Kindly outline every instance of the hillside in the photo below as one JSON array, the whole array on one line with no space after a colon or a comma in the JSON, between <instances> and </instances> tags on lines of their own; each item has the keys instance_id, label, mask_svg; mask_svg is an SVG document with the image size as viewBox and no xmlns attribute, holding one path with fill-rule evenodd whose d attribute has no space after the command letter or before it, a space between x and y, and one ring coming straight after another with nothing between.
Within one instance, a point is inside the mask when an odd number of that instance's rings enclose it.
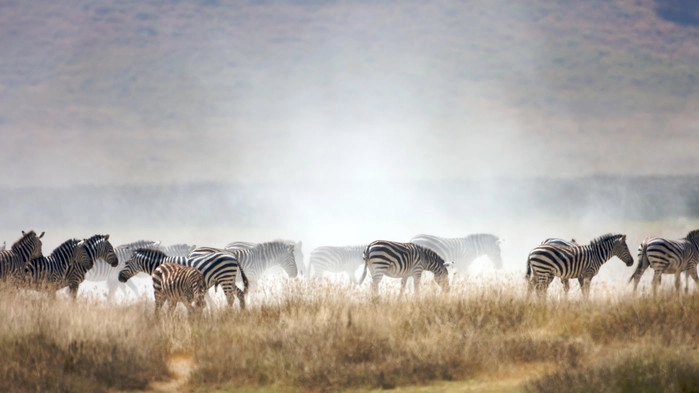
<instances>
[{"instance_id":1,"label":"hillside","mask_svg":"<svg viewBox=\"0 0 699 393\"><path fill-rule=\"evenodd\" d=\"M166 1L102 1L72 0L58 3L42 0L30 2L7 1L0 10L0 45L4 53L0 66L0 123L4 129L48 127L64 131L77 128L122 129L132 126L181 130L251 123L273 126L309 105L321 104L315 114L341 120L358 112L374 114L378 103L386 116L408 112L415 107L450 124L459 120L449 107L486 103L499 110L517 110L532 116L660 116L680 114L699 106L699 28L664 20L656 11L666 9L650 0L527 2L500 1L461 5L446 0L428 3L304 1L194 2Z\"/></svg>"}]
</instances>

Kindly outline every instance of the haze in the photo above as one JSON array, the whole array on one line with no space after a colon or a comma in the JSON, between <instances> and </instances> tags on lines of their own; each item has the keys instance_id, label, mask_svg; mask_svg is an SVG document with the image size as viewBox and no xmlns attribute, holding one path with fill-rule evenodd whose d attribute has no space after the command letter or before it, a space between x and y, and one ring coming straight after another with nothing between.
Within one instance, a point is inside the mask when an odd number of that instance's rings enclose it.
<instances>
[{"instance_id":1,"label":"haze","mask_svg":"<svg viewBox=\"0 0 699 393\"><path fill-rule=\"evenodd\" d=\"M6 2L0 9L0 157L4 189L171 185L223 183L232 185L231 198L238 198L236 187L258 190L252 200L280 217L275 231L235 232L235 236L277 234L294 238L315 236L313 242L351 243L383 234L406 236L429 231L445 234L497 230L487 219L502 207L475 212L469 219L439 205L440 199L460 197L448 185L455 181L483 181L479 198L489 200L488 183L498 187L509 179L565 179L594 176L695 175L699 166L699 74L699 27L661 16L662 3L648 0L549 5L532 0L526 5L506 1L472 2L257 1L133 2L71 0L66 2ZM443 194L419 190L425 181L444 181ZM6 227L3 233L9 240L18 228ZM405 219L416 211L422 219ZM111 230L107 224L89 228ZM26 225L48 224L38 219Z\"/></svg>"}]
</instances>

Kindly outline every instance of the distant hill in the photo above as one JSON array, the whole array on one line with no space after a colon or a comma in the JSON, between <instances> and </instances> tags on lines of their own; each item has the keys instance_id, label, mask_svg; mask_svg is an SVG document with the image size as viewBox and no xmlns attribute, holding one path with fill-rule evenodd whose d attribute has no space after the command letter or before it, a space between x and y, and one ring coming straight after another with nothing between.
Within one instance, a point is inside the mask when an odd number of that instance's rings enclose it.
<instances>
[{"instance_id":1,"label":"distant hill","mask_svg":"<svg viewBox=\"0 0 699 393\"><path fill-rule=\"evenodd\" d=\"M4 1L0 8L0 128L39 127L57 129L127 129L133 127L193 129L234 124L276 125L304 107L315 106L318 114L338 119L371 113L375 105L391 115L413 110L412 105L444 118L448 109L483 101L537 116L615 117L636 115L680 113L699 106L699 30L696 26L697 7L693 1L665 0L518 1L460 2L332 1L119 1L115 0L21 1Z\"/></svg>"}]
</instances>

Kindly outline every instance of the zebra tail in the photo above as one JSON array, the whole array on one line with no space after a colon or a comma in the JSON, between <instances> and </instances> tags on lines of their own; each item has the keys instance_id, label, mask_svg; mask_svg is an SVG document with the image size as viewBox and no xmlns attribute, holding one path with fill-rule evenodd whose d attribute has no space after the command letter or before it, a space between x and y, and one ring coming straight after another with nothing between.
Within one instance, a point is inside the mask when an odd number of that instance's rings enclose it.
<instances>
[{"instance_id":1,"label":"zebra tail","mask_svg":"<svg viewBox=\"0 0 699 393\"><path fill-rule=\"evenodd\" d=\"M649 261L647 255L647 242L648 241L644 240L641 245L639 250L638 259L638 263L636 269L633 274L628 281L629 283L634 280L639 280L642 275L649 266Z\"/></svg>"},{"instance_id":2,"label":"zebra tail","mask_svg":"<svg viewBox=\"0 0 699 393\"><path fill-rule=\"evenodd\" d=\"M367 261L367 257L368 253L367 252L369 247L367 246L363 253L364 265L364 269L361 277L359 280L358 284L362 284L367 274L368 265Z\"/></svg>"},{"instance_id":3,"label":"zebra tail","mask_svg":"<svg viewBox=\"0 0 699 393\"><path fill-rule=\"evenodd\" d=\"M242 278L244 286L243 293L244 295L248 293L249 289L249 282L247 277L241 265L239 265L239 271L241 275L241 280Z\"/></svg>"}]
</instances>

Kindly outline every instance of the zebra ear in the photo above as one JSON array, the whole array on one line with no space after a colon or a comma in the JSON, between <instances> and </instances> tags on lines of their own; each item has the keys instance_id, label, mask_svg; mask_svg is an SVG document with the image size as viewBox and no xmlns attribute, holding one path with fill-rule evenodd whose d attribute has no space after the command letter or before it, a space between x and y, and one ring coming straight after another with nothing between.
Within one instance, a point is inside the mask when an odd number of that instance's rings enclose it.
<instances>
[{"instance_id":1,"label":"zebra ear","mask_svg":"<svg viewBox=\"0 0 699 393\"><path fill-rule=\"evenodd\" d=\"M621 239L622 241L626 241L626 235L624 235L626 234L622 235Z\"/></svg>"},{"instance_id":2,"label":"zebra ear","mask_svg":"<svg viewBox=\"0 0 699 393\"><path fill-rule=\"evenodd\" d=\"M45 231L41 231L43 232L37 237L41 239L44 235L45 233Z\"/></svg>"},{"instance_id":3,"label":"zebra ear","mask_svg":"<svg viewBox=\"0 0 699 393\"><path fill-rule=\"evenodd\" d=\"M105 240L108 240L109 238L109 234L106 234L105 236Z\"/></svg>"}]
</instances>

